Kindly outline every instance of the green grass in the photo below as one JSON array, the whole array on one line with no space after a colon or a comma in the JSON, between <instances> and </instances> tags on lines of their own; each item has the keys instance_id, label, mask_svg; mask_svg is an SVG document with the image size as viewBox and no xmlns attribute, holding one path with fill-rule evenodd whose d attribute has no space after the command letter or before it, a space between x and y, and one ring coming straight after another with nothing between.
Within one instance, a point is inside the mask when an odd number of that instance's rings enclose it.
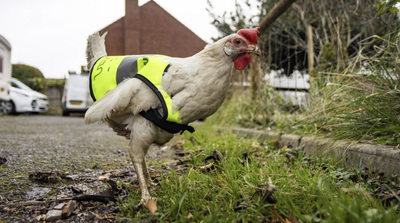
<instances>
[{"instance_id":1,"label":"green grass","mask_svg":"<svg viewBox=\"0 0 400 223\"><path fill-rule=\"evenodd\" d=\"M394 199L388 205L383 205L374 194L382 185L376 176L369 174L367 179L365 171L347 169L343 168L340 162L312 157L306 157L303 153L301 148L274 148L275 142L269 142L264 139L254 139L243 136L234 135L229 132L214 128L208 125L196 126L196 131L193 135L186 133L174 140L185 140L184 151L203 149L205 150L193 156L185 169L178 171L172 170L161 177L158 186L153 187L150 193L157 203L158 209L154 215L145 208L138 210L132 208L140 202L140 189L130 191L128 198L119 203L121 210L120 218L135 222L145 219L164 222L283 222L287 219L291 222L331 222L400 222L400 215L398 211L399 198ZM200 168L207 157L213 154L216 148L222 154L222 160L218 163L212 160L208 163L214 163L215 169L206 172ZM265 193L267 187L271 183L275 186L274 198ZM399 179L392 177L385 183L392 187L397 185ZM244 164L239 163L238 158L242 160ZM160 169L164 164L159 164ZM246 151L249 155L245 157Z\"/></svg>"},{"instance_id":2,"label":"green grass","mask_svg":"<svg viewBox=\"0 0 400 223\"><path fill-rule=\"evenodd\" d=\"M261 129L266 128L281 130L291 125L296 119L296 112L293 110L292 103L286 100L279 95L277 91L274 91L270 86L266 86L258 92L258 97L252 100L251 91L250 89L234 91L225 101L219 110L215 114L208 118L210 122L224 126L238 126Z\"/></svg>"}]
</instances>

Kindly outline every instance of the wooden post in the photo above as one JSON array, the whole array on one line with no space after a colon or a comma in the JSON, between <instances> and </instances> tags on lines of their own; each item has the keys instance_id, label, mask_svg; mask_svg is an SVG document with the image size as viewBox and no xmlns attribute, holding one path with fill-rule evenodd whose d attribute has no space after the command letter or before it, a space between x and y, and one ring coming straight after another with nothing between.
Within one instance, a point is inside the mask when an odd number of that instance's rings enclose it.
<instances>
[{"instance_id":1,"label":"wooden post","mask_svg":"<svg viewBox=\"0 0 400 223\"><path fill-rule=\"evenodd\" d=\"M314 55L313 38L313 34L312 27L313 26L309 25L307 27L307 47L308 65L308 71L311 71L314 67Z\"/></svg>"},{"instance_id":2,"label":"wooden post","mask_svg":"<svg viewBox=\"0 0 400 223\"><path fill-rule=\"evenodd\" d=\"M314 68L314 54L313 39L313 35L312 26L308 24L306 33L307 37L307 49L308 67L308 72L310 80L310 92L313 87L314 81L314 74L311 74L310 71L312 71Z\"/></svg>"}]
</instances>

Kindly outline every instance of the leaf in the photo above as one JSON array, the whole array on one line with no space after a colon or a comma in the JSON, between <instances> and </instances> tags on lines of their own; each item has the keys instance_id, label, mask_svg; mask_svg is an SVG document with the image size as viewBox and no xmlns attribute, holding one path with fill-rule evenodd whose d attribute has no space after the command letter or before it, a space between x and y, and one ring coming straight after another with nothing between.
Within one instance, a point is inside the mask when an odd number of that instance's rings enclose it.
<instances>
[{"instance_id":1,"label":"leaf","mask_svg":"<svg viewBox=\"0 0 400 223\"><path fill-rule=\"evenodd\" d=\"M393 7L389 9L390 14L391 13L395 13L399 12L399 9L395 7Z\"/></svg>"},{"instance_id":2,"label":"leaf","mask_svg":"<svg viewBox=\"0 0 400 223\"><path fill-rule=\"evenodd\" d=\"M389 11L390 12L392 12L392 10L396 11L396 8L398 12L398 10L395 6L396 3L397 5L397 1L396 0L392 0L387 3L384 3L380 5L379 4L380 8L379 6L380 9L378 13L377 14L378 16ZM377 7L379 3L376 5Z\"/></svg>"},{"instance_id":3,"label":"leaf","mask_svg":"<svg viewBox=\"0 0 400 223\"><path fill-rule=\"evenodd\" d=\"M379 9L383 8L381 7L383 6L387 3L378 2L375 6Z\"/></svg>"},{"instance_id":4,"label":"leaf","mask_svg":"<svg viewBox=\"0 0 400 223\"><path fill-rule=\"evenodd\" d=\"M109 181L110 177L110 175L111 174L107 173L103 175L98 177L98 180L104 182L105 182Z\"/></svg>"},{"instance_id":5,"label":"leaf","mask_svg":"<svg viewBox=\"0 0 400 223\"><path fill-rule=\"evenodd\" d=\"M349 173L345 173L343 177L344 180L346 180L353 176L355 176L355 173L351 172L347 172Z\"/></svg>"},{"instance_id":6,"label":"leaf","mask_svg":"<svg viewBox=\"0 0 400 223\"><path fill-rule=\"evenodd\" d=\"M151 199L149 199L146 204L143 205L150 211L150 212L154 214L157 210L157 205L155 201Z\"/></svg>"},{"instance_id":7,"label":"leaf","mask_svg":"<svg viewBox=\"0 0 400 223\"><path fill-rule=\"evenodd\" d=\"M386 9L385 11L383 7L382 7L377 14L379 16L386 12Z\"/></svg>"},{"instance_id":8,"label":"leaf","mask_svg":"<svg viewBox=\"0 0 400 223\"><path fill-rule=\"evenodd\" d=\"M392 125L387 129L395 133L396 134L400 134L400 126L398 125Z\"/></svg>"},{"instance_id":9,"label":"leaf","mask_svg":"<svg viewBox=\"0 0 400 223\"><path fill-rule=\"evenodd\" d=\"M204 171L209 171L213 169L214 169L213 163L209 164L208 164L199 168Z\"/></svg>"},{"instance_id":10,"label":"leaf","mask_svg":"<svg viewBox=\"0 0 400 223\"><path fill-rule=\"evenodd\" d=\"M222 188L229 189L225 184L220 182L216 180L217 185Z\"/></svg>"},{"instance_id":11,"label":"leaf","mask_svg":"<svg viewBox=\"0 0 400 223\"><path fill-rule=\"evenodd\" d=\"M378 215L378 210L374 208L370 209L369 209L365 211L364 211L367 216L371 218Z\"/></svg>"},{"instance_id":12,"label":"leaf","mask_svg":"<svg viewBox=\"0 0 400 223\"><path fill-rule=\"evenodd\" d=\"M389 145L396 145L397 144L397 140L395 141L391 138L390 138L386 140L386 144Z\"/></svg>"},{"instance_id":13,"label":"leaf","mask_svg":"<svg viewBox=\"0 0 400 223\"><path fill-rule=\"evenodd\" d=\"M379 137L376 138L378 144L382 144L381 145L386 143L386 139Z\"/></svg>"},{"instance_id":14,"label":"leaf","mask_svg":"<svg viewBox=\"0 0 400 223\"><path fill-rule=\"evenodd\" d=\"M298 219L297 219L291 211L292 210L288 210L289 215L289 219L284 219L287 221L285 222L295 223L299 223Z\"/></svg>"},{"instance_id":15,"label":"leaf","mask_svg":"<svg viewBox=\"0 0 400 223\"><path fill-rule=\"evenodd\" d=\"M395 0L391 0L393 1L389 1L385 6L385 8L390 8L395 7L395 6L397 3L397 1Z\"/></svg>"},{"instance_id":16,"label":"leaf","mask_svg":"<svg viewBox=\"0 0 400 223\"><path fill-rule=\"evenodd\" d=\"M243 202L239 204L239 205L234 208L234 211L237 212L237 211L249 208L249 205L245 202L243 200Z\"/></svg>"},{"instance_id":17,"label":"leaf","mask_svg":"<svg viewBox=\"0 0 400 223\"><path fill-rule=\"evenodd\" d=\"M173 145L172 144L170 148L172 149L179 150L183 150L185 142L185 140L179 140L181 141L176 141Z\"/></svg>"},{"instance_id":18,"label":"leaf","mask_svg":"<svg viewBox=\"0 0 400 223\"><path fill-rule=\"evenodd\" d=\"M238 162L243 166L244 166L244 161L238 157L237 158Z\"/></svg>"},{"instance_id":19,"label":"leaf","mask_svg":"<svg viewBox=\"0 0 400 223\"><path fill-rule=\"evenodd\" d=\"M252 143L252 148L257 149L260 147L259 143L256 141Z\"/></svg>"},{"instance_id":20,"label":"leaf","mask_svg":"<svg viewBox=\"0 0 400 223\"><path fill-rule=\"evenodd\" d=\"M223 158L221 152L216 149L214 149L214 153L213 154L215 157L217 162L221 162Z\"/></svg>"}]
</instances>

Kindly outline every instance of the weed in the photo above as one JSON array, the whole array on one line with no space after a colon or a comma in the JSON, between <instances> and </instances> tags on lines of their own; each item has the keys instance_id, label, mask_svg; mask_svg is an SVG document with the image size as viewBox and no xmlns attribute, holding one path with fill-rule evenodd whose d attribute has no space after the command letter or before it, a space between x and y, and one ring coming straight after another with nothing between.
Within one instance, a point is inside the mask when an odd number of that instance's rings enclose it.
<instances>
[{"instance_id":1,"label":"weed","mask_svg":"<svg viewBox=\"0 0 400 223\"><path fill-rule=\"evenodd\" d=\"M400 96L400 70L399 59L400 51L398 47L398 32L387 35L385 38L377 37L365 40L367 47L375 42L385 40L384 45L376 48L377 50L376 54L370 57L360 54L346 70L341 75L337 75L319 91L319 96L313 98L314 103L310 106L305 118L301 123L304 125L312 125L316 126L316 132L328 132L336 138L349 138L359 140L374 140L381 144L398 145L400 142L399 100Z\"/></svg>"}]
</instances>

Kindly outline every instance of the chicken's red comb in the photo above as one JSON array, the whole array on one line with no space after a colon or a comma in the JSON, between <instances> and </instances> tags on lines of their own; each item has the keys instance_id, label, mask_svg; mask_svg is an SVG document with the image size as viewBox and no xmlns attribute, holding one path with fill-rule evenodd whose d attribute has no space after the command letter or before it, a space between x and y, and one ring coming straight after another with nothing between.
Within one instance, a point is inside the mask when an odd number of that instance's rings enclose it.
<instances>
[{"instance_id":1,"label":"chicken's red comb","mask_svg":"<svg viewBox=\"0 0 400 223\"><path fill-rule=\"evenodd\" d=\"M251 43L256 45L258 40L258 38L257 34L261 32L257 31L259 30L259 27L255 28L249 29L242 29L237 32L237 34L238 34L245 38Z\"/></svg>"}]
</instances>

